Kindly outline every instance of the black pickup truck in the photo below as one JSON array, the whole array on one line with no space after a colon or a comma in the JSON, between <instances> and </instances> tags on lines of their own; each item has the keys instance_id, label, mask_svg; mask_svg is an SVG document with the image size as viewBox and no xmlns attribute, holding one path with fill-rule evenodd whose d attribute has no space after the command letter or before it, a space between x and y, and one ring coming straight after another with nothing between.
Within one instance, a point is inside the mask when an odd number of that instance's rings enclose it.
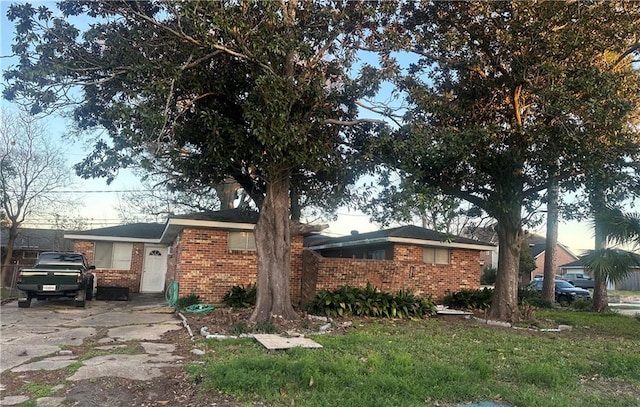
<instances>
[{"instance_id":1,"label":"black pickup truck","mask_svg":"<svg viewBox=\"0 0 640 407\"><path fill-rule=\"evenodd\" d=\"M57 297L74 297L76 307L84 307L86 300L93 300L94 281L95 277L92 271L96 266L89 266L84 255L77 253L51 252L41 253L34 266L22 269L18 275L17 288L21 290L18 305L21 309L30 307L32 298L40 300Z\"/></svg>"}]
</instances>

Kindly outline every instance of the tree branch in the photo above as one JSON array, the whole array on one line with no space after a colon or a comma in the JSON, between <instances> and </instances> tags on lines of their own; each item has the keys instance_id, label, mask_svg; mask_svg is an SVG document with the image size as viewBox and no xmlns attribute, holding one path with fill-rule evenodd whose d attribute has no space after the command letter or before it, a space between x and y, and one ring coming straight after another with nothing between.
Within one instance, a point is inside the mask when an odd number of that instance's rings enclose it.
<instances>
[{"instance_id":1,"label":"tree branch","mask_svg":"<svg viewBox=\"0 0 640 407\"><path fill-rule=\"evenodd\" d=\"M344 121L337 119L328 119L324 120L323 124L333 124L347 126L352 126L364 123L381 123L379 124L387 123L383 120L375 119L360 119L349 121Z\"/></svg>"}]
</instances>

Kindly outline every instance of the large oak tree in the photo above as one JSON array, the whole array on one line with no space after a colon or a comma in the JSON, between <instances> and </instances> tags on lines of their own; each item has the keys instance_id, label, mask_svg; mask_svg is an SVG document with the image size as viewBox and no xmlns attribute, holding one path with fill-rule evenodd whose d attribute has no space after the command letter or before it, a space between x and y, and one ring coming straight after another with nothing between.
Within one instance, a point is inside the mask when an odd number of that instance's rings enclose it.
<instances>
[{"instance_id":1,"label":"large oak tree","mask_svg":"<svg viewBox=\"0 0 640 407\"><path fill-rule=\"evenodd\" d=\"M28 4L13 4L9 9L9 18L15 22L16 34L13 49L21 62L4 74L9 84L3 96L13 100L30 100L33 111L73 105L74 119L81 128L105 127L110 137L106 140L98 140L89 156L75 168L83 176L113 179L119 168L134 166L170 175L174 189L195 189L214 186L227 177L233 177L259 206L260 218L255 230L258 260L257 304L252 321L296 317L290 299L291 207L297 219L300 196L331 196L330 192L343 192L358 171L352 160L373 124L358 118L356 101L365 93L348 77L354 59L353 44L359 42L372 2L258 1L63 1L57 5L63 14L58 17L44 7L34 8ZM88 25L75 27L70 22L80 15Z\"/></svg>"},{"instance_id":2,"label":"large oak tree","mask_svg":"<svg viewBox=\"0 0 640 407\"><path fill-rule=\"evenodd\" d=\"M637 31L640 15L640 4L603 2L485 2L472 4L457 2L406 3L396 19L388 22L387 36L372 45L384 50L382 62L392 69L398 64L393 58L392 50L407 50L418 56L397 86L406 91L411 108L406 116L408 124L399 130L387 150L389 165L396 166L412 176L413 182L431 185L474 204L496 219L499 239L499 266L493 302L490 311L491 317L507 320L518 320L517 292L520 245L524 241L522 207L539 200L551 179L583 182L588 162L602 163L598 156L624 158L625 145L638 133L627 124L628 115L637 107L638 71L612 69L620 62L626 62L637 47Z\"/></svg>"}]
</instances>

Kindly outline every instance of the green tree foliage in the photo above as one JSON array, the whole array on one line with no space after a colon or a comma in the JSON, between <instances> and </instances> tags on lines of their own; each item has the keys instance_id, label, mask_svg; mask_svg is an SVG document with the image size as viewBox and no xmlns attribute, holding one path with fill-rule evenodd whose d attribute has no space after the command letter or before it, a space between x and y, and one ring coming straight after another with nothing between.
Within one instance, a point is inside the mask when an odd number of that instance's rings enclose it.
<instances>
[{"instance_id":1,"label":"green tree foliage","mask_svg":"<svg viewBox=\"0 0 640 407\"><path fill-rule=\"evenodd\" d=\"M485 219L481 218L483 212L477 207L466 205L458 198L445 195L436 187L413 183L403 174L398 174L397 181L392 179L393 172L388 170L380 170L379 179L369 187L370 191L361 198L360 208L371 217L371 221L386 227L394 223L407 224L420 224L422 227L453 235L467 235L470 230L480 227Z\"/></svg>"},{"instance_id":2,"label":"green tree foliage","mask_svg":"<svg viewBox=\"0 0 640 407\"><path fill-rule=\"evenodd\" d=\"M536 264L532 254L531 248L528 244L528 241L524 241L521 247L519 262L519 276L522 277L530 274L536 268Z\"/></svg>"},{"instance_id":3,"label":"green tree foliage","mask_svg":"<svg viewBox=\"0 0 640 407\"><path fill-rule=\"evenodd\" d=\"M36 8L27 3L16 3L9 7L8 17L15 22L16 34L13 49L21 61L4 74L9 83L3 95L11 100L28 98L33 112L72 105L74 118L81 129L99 127L106 129L110 138L97 140L93 152L75 167L81 176L113 178L120 168L138 166L146 170L170 175L170 186L178 190L198 190L216 185L229 176L235 179L251 197L262 213L255 231L258 254L258 298L253 320L267 320L273 316L296 318L289 299L290 251L290 201L293 196L294 219L300 197L315 197L323 206L337 203L360 169L352 163L373 124L357 117L357 99L370 92L354 83L348 75L354 59L353 45L359 42L370 14L370 2L293 2L227 1L181 2L159 0L122 2L102 1L63 1L57 4L63 15L58 18L44 6ZM76 15L89 20L91 24L81 30L70 23Z\"/></svg>"},{"instance_id":4,"label":"green tree foliage","mask_svg":"<svg viewBox=\"0 0 640 407\"><path fill-rule=\"evenodd\" d=\"M375 45L385 50L382 63L391 70L398 65L391 52L400 49L409 50L417 56L417 62L411 64L398 86L407 93L410 107L406 117L409 124L401 128L387 148L387 163L409 173L415 182L437 187L445 193L464 199L481 208L497 220L500 251L499 268L490 316L510 320L517 319L517 280L520 246L524 239L522 210L540 199L540 195L547 187L551 172L562 183L577 186L582 182L588 166L593 164L594 152L613 159L608 168L617 171L633 152L636 129L627 125L630 114L637 108L638 76L636 71L615 69L618 64L628 62L630 53L637 49L636 34L640 16L639 3L583 2L487 2L474 4L455 2L422 2L405 4Z\"/></svg>"}]
</instances>

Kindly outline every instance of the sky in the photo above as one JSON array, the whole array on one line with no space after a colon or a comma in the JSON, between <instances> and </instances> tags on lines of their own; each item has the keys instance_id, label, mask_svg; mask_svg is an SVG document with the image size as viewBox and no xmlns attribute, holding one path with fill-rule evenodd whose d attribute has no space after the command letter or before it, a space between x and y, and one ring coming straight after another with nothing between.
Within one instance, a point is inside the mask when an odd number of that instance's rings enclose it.
<instances>
[{"instance_id":1,"label":"sky","mask_svg":"<svg viewBox=\"0 0 640 407\"><path fill-rule=\"evenodd\" d=\"M77 206L72 213L73 217L81 217L89 220L89 227L95 228L120 224L117 208L125 191L142 188L140 182L130 171L122 171L109 186L104 179L83 180L73 174L74 190L66 189L59 193L72 195L83 203ZM559 241L577 254L594 246L593 232L587 221L583 222L572 221L559 224ZM80 142L74 142L65 137L67 130L67 123L60 117L54 115L47 118L47 126L50 130L49 136L63 147L65 156L69 165L75 164L88 154L89 148ZM322 232L333 236L348 235L353 230L357 230L362 233L379 229L378 226L369 222L369 217L361 212L342 208L338 212L338 217L337 221L329 223L329 228ZM4 72L12 63L10 58L13 35L13 25L6 19L6 12L12 1L0 0L0 69ZM38 218L31 227L50 227L51 219L43 218ZM545 231L544 226L530 232L544 235ZM0 103L3 107L12 106L2 98ZM51 2L32 2L32 4L51 4ZM4 83L0 83L0 89L4 88Z\"/></svg>"}]
</instances>

